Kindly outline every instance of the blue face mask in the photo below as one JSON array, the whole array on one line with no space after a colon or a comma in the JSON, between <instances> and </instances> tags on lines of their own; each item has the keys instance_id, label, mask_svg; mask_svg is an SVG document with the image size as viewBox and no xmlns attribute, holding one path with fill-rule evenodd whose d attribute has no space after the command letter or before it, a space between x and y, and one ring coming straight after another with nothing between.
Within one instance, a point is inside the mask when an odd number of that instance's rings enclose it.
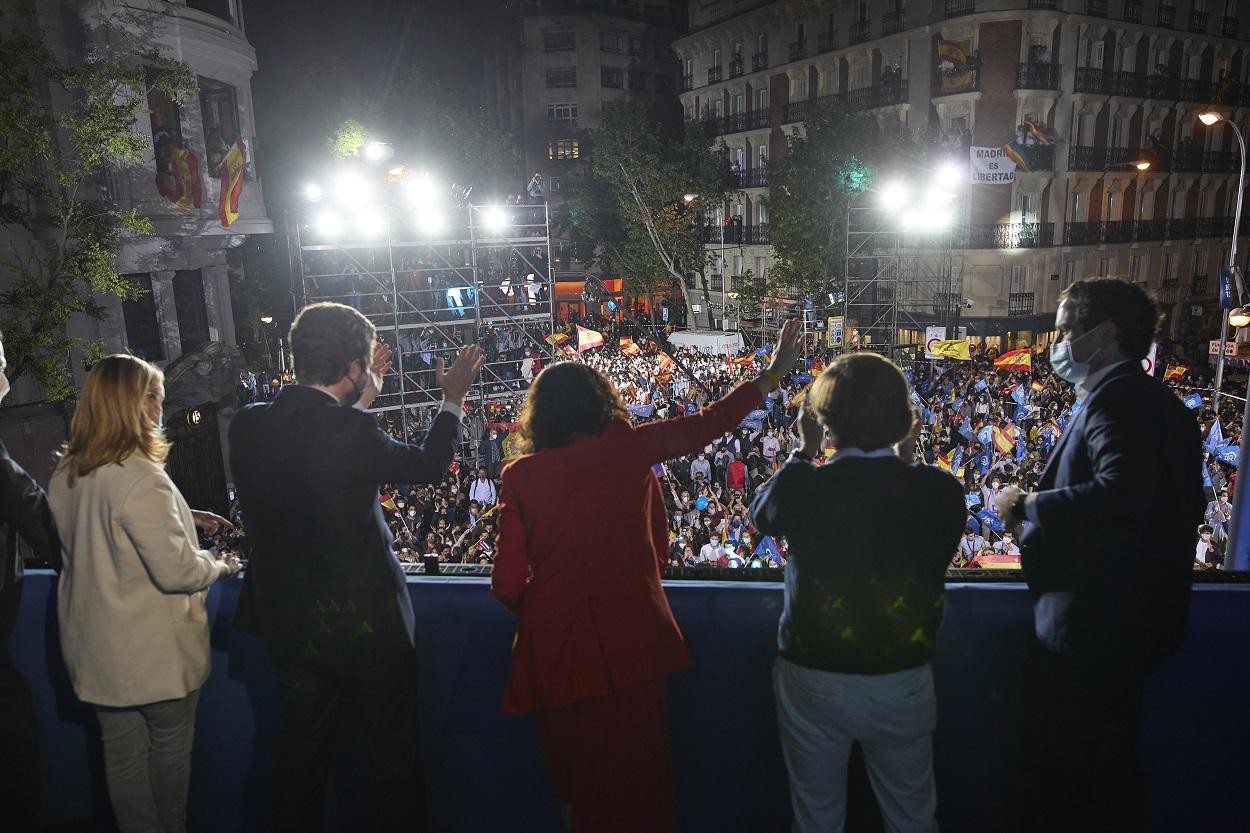
<instances>
[{"instance_id":1,"label":"blue face mask","mask_svg":"<svg viewBox=\"0 0 1250 833\"><path fill-rule=\"evenodd\" d=\"M1088 377L1090 370L1090 364L1094 358L1102 349L1095 350L1085 362L1079 362L1073 356L1073 347L1075 343L1087 339L1099 328L1095 327L1075 340L1070 338L1054 343L1050 347L1049 356L1052 369L1059 377L1075 385L1081 385Z\"/></svg>"}]
</instances>

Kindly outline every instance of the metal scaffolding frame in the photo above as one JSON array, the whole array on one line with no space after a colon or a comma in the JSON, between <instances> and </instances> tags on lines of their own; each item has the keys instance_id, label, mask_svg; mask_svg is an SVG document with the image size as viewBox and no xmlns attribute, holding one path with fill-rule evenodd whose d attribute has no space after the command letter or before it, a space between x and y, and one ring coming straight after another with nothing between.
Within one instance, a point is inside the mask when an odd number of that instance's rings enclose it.
<instances>
[{"instance_id":1,"label":"metal scaffolding frame","mask_svg":"<svg viewBox=\"0 0 1250 833\"><path fill-rule=\"evenodd\" d=\"M949 338L955 338L963 298L962 275L962 255L952 248L953 230L932 233L900 230L889 213L871 205L851 203L847 213L846 285L842 308L847 328L846 349L866 349L879 352L897 361L909 361L916 344L899 344L900 329L912 329L923 335L927 326L946 326Z\"/></svg>"},{"instance_id":2,"label":"metal scaffolding frame","mask_svg":"<svg viewBox=\"0 0 1250 833\"><path fill-rule=\"evenodd\" d=\"M554 332L554 289L547 205L462 205L445 211L443 230L422 235L406 210L391 206L379 218L377 236L336 237L322 232L306 217L295 228L298 280L306 303L333 301L356 307L377 326L379 338L392 346L396 357L370 412L398 411L405 431L411 410L438 406L442 396L432 385L434 359L443 358L450 363L458 346L491 337L499 325L518 325L523 347L533 348L545 364L555 357L547 338ZM514 370L517 360L487 362L465 400L482 402L508 397L528 387ZM450 346L405 351L402 346L427 334ZM421 359L424 353L432 358L428 365Z\"/></svg>"}]
</instances>

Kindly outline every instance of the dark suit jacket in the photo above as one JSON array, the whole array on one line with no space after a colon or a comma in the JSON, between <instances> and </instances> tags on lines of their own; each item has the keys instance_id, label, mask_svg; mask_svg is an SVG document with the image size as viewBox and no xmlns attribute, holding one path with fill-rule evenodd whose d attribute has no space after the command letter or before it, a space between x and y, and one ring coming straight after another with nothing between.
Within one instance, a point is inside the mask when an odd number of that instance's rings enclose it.
<instances>
[{"instance_id":1,"label":"dark suit jacket","mask_svg":"<svg viewBox=\"0 0 1250 833\"><path fill-rule=\"evenodd\" d=\"M23 538L32 549L36 557L59 570L61 565L61 543L44 491L9 455L5 446L0 442L0 655L3 655L18 614L23 566L18 547L18 537Z\"/></svg>"},{"instance_id":2,"label":"dark suit jacket","mask_svg":"<svg viewBox=\"0 0 1250 833\"><path fill-rule=\"evenodd\" d=\"M1030 514L1039 522L1027 525L1022 542L1022 562L1035 602L1035 626L1038 639L1052 651L1096 662L1134 663L1146 669L1177 649L1183 637L1189 603L1195 532L1206 504L1202 486L1200 434L1195 419L1172 392L1132 363L1123 363L1086 396L1083 406L1062 436L1041 479Z\"/></svg>"},{"instance_id":3,"label":"dark suit jacket","mask_svg":"<svg viewBox=\"0 0 1250 833\"><path fill-rule=\"evenodd\" d=\"M412 648L413 615L402 571L392 551L392 539L379 503L378 484L434 483L445 474L459 440L459 422L453 414L439 413L432 425L423 448L397 442L378 428L371 414L338 405L329 395L305 386L286 386L273 403L257 403L244 408L234 417L229 430L231 465L252 550L235 621L238 628L258 636L274 658L307 660L333 666L363 665Z\"/></svg>"}]
</instances>

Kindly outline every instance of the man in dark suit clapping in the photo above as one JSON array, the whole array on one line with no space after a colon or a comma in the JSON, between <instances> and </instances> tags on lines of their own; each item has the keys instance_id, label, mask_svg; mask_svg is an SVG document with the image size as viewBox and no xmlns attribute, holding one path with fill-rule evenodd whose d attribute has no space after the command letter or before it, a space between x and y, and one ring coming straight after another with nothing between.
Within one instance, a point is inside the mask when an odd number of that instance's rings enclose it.
<instances>
[{"instance_id":1,"label":"man in dark suit clapping","mask_svg":"<svg viewBox=\"0 0 1250 833\"><path fill-rule=\"evenodd\" d=\"M996 497L997 510L1005 522L1025 522L1022 562L1034 600L1036 642L1029 661L1025 693L1029 810L1034 830L1071 832L1143 831L1145 804L1136 747L1143 692L1149 672L1181 645L1187 618L1193 558L1193 531L1204 515L1200 437L1196 421L1173 393L1141 369L1160 321L1157 306L1139 286L1117 279L1096 279L1076 282L1061 296L1050 360L1056 374L1077 386L1081 407L1060 440L1033 495L1010 486Z\"/></svg>"},{"instance_id":2,"label":"man in dark suit clapping","mask_svg":"<svg viewBox=\"0 0 1250 833\"><path fill-rule=\"evenodd\" d=\"M379 501L379 483L437 483L446 472L459 442L462 401L483 362L478 346L464 347L449 371L439 359L434 374L445 400L421 448L388 437L365 410L377 395L390 364L390 347L376 341L375 327L354 308L324 302L304 308L291 327L290 341L298 384L284 387L274 402L251 405L236 414L230 429L230 460L253 552L240 599L235 626L259 637L273 661L281 697L282 731L274 778L274 828L278 831L319 831L332 743L339 714L349 710L366 732L383 831L423 829L413 610Z\"/></svg>"}]
</instances>

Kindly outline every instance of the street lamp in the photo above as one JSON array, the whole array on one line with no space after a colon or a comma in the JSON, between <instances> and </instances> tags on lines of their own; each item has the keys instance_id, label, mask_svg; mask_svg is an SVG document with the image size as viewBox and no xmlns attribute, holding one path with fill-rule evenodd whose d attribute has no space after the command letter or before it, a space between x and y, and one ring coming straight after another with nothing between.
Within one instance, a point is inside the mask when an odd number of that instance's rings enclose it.
<instances>
[{"instance_id":1,"label":"street lamp","mask_svg":"<svg viewBox=\"0 0 1250 833\"><path fill-rule=\"evenodd\" d=\"M1238 488L1234 496L1234 509L1228 550L1224 567L1231 569L1250 569L1250 535L1241 534L1246 524L1245 513L1250 510L1250 502L1246 498L1247 489ZM1207 127L1224 120L1233 130L1238 141L1240 154L1239 176L1229 260L1229 270L1235 270L1238 239L1244 194L1246 163L1246 148L1243 135L1237 124L1216 111L1208 111L1199 115L1199 120ZM1222 318L1221 333L1213 401L1213 406L1218 420L1227 327L1232 317L1229 310L1225 308ZM1250 423L1250 402L1248 400L1243 415L1242 437L1250 436L1246 431ZM1236 310L1237 320L1250 323L1245 308Z\"/></svg>"}]
</instances>

